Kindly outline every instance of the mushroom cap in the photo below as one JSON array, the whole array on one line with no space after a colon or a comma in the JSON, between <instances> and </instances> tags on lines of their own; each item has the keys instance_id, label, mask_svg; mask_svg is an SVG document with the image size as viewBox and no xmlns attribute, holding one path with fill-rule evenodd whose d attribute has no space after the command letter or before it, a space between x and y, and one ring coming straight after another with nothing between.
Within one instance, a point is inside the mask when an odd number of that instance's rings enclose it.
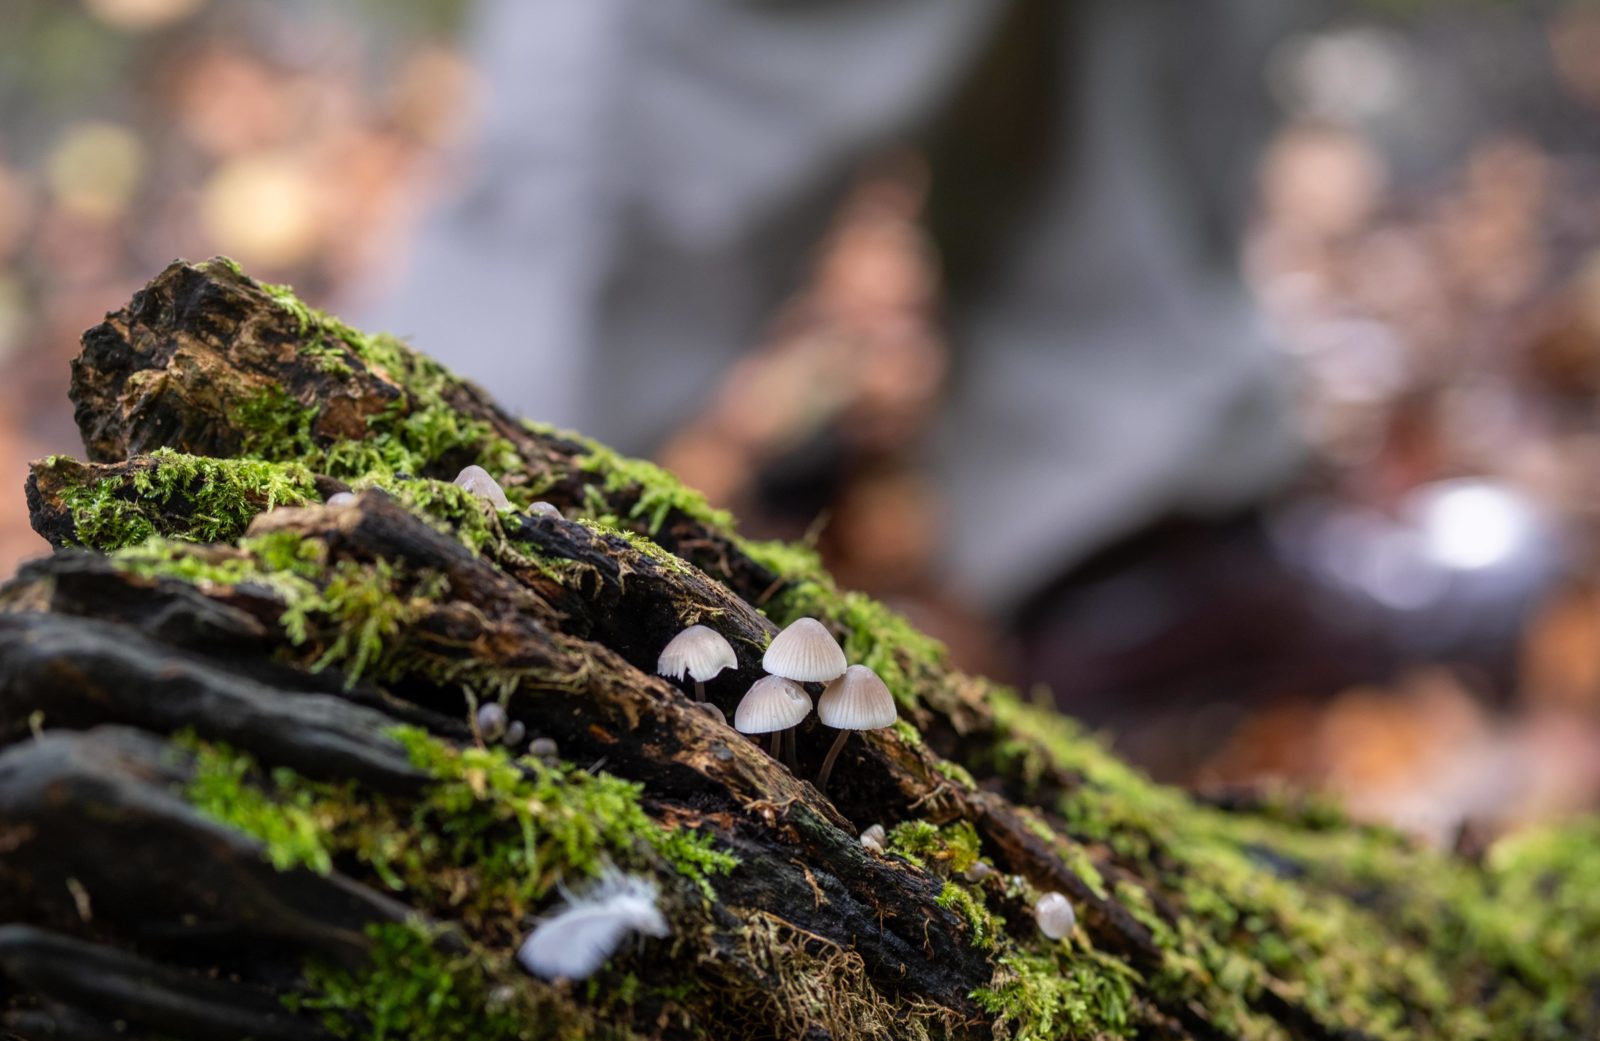
<instances>
[{"instance_id":1,"label":"mushroom cap","mask_svg":"<svg viewBox=\"0 0 1600 1041\"><path fill-rule=\"evenodd\" d=\"M799 682L824 682L832 680L845 672L847 663L844 653L830 632L816 619L804 616L790 624L773 639L763 657L763 667L771 674Z\"/></svg>"},{"instance_id":2,"label":"mushroom cap","mask_svg":"<svg viewBox=\"0 0 1600 1041\"><path fill-rule=\"evenodd\" d=\"M477 710L476 721L479 732L485 741L497 741L507 732L508 718L503 706L496 702L487 702Z\"/></svg>"},{"instance_id":3,"label":"mushroom cap","mask_svg":"<svg viewBox=\"0 0 1600 1041\"><path fill-rule=\"evenodd\" d=\"M357 501L357 497L354 493L347 491L333 493L326 501L326 505L331 506L342 506L352 504Z\"/></svg>"},{"instance_id":4,"label":"mushroom cap","mask_svg":"<svg viewBox=\"0 0 1600 1041\"><path fill-rule=\"evenodd\" d=\"M781 677L769 675L761 678L754 683L736 708L733 727L741 733L758 734L788 729L804 720L812 708L811 698L796 682Z\"/></svg>"},{"instance_id":5,"label":"mushroom cap","mask_svg":"<svg viewBox=\"0 0 1600 1041\"><path fill-rule=\"evenodd\" d=\"M1034 913L1040 931L1048 938L1054 940L1063 938L1071 932L1076 923L1076 914L1068 898L1061 893L1052 891L1043 894L1035 904Z\"/></svg>"},{"instance_id":6,"label":"mushroom cap","mask_svg":"<svg viewBox=\"0 0 1600 1041\"><path fill-rule=\"evenodd\" d=\"M482 467L475 465L469 465L460 471L453 483L482 499L488 502L497 509L508 509L512 506L498 482Z\"/></svg>"},{"instance_id":7,"label":"mushroom cap","mask_svg":"<svg viewBox=\"0 0 1600 1041\"><path fill-rule=\"evenodd\" d=\"M548 502L540 500L531 504L526 511L529 515L561 517L563 516L559 508Z\"/></svg>"},{"instance_id":8,"label":"mushroom cap","mask_svg":"<svg viewBox=\"0 0 1600 1041\"><path fill-rule=\"evenodd\" d=\"M693 625L683 630L668 643L658 658L657 674L680 680L687 674L698 682L708 681L725 669L738 667L735 652L726 639L714 630L702 625Z\"/></svg>"},{"instance_id":9,"label":"mushroom cap","mask_svg":"<svg viewBox=\"0 0 1600 1041\"><path fill-rule=\"evenodd\" d=\"M884 851L884 844L887 840L886 832L883 826L875 823L867 828L860 834L859 839L862 846L880 853Z\"/></svg>"},{"instance_id":10,"label":"mushroom cap","mask_svg":"<svg viewBox=\"0 0 1600 1041\"><path fill-rule=\"evenodd\" d=\"M863 665L850 665L843 675L828 684L817 703L819 719L827 726L847 730L870 730L892 726L898 717L893 696L886 685L873 670Z\"/></svg>"}]
</instances>

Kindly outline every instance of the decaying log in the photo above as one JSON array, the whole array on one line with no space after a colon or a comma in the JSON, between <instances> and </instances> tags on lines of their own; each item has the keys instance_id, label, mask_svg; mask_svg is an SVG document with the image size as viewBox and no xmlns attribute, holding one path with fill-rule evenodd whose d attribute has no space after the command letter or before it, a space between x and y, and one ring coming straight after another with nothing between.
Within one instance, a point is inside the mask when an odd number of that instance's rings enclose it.
<instances>
[{"instance_id":1,"label":"decaying log","mask_svg":"<svg viewBox=\"0 0 1600 1041\"><path fill-rule=\"evenodd\" d=\"M1600 928L1600 830L1589 824L1509 842L1479 865L1432 854L1307 802L1274 796L1225 812L1148 783L1067 722L947 666L939 649L879 605L839 591L803 550L754 544L668 476L580 438L513 421L479 391L389 338L365 336L216 261L174 265L86 336L71 387L90 460L36 463L27 490L35 526L60 552L28 565L0 593L0 915L0 1023L18 1037L178 1036L343 1037L1581 1038L1600 1026L1600 954L1580 941ZM730 718L779 625L813 614L890 682L902 722L852 739L826 794L810 783L833 736L811 718L798 729L795 773L652 672L661 647L688 623L711 625L734 646L740 664L708 684L708 699ZM653 879L672 937L624 945L589 983L534 979L511 956L535 921L608 864ZM495 512L445 482L469 462L492 470L518 509ZM1033 925L1032 902L1050 890L1070 897L1080 924L1068 940L1050 941ZM504 750L474 722L490 700L525 734ZM882 852L857 838L870 823L889 829ZM562 513L523 512L536 497Z\"/></svg>"}]
</instances>

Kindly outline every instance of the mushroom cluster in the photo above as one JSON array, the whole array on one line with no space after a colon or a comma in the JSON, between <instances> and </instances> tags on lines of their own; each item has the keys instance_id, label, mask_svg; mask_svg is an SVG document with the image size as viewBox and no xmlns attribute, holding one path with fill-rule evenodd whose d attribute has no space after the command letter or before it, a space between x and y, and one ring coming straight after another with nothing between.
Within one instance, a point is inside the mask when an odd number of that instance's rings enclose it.
<instances>
[{"instance_id":1,"label":"mushroom cluster","mask_svg":"<svg viewBox=\"0 0 1600 1041\"><path fill-rule=\"evenodd\" d=\"M816 783L823 792L836 760L852 731L891 727L898 717L892 693L872 669L864 665L850 665L841 647L825 626L815 618L805 617L796 620L775 636L762 657L767 674L751 685L735 710L733 725L740 733L753 736L770 734L769 754L778 759L781 745L791 771L798 768L795 729L809 715L814 704L803 683L825 684L816 705L819 721L840 732L826 755ZM696 701L705 702L704 684L725 669L737 667L737 658L728 640L704 625L692 625L673 638L658 656L657 674L682 681L686 675L694 680Z\"/></svg>"}]
</instances>

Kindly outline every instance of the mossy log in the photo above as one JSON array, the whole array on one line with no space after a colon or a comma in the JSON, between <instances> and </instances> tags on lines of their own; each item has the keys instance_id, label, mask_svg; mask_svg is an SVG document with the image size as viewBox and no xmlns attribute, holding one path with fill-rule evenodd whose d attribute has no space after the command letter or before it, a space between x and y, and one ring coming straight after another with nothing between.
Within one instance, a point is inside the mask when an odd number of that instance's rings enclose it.
<instances>
[{"instance_id":1,"label":"mossy log","mask_svg":"<svg viewBox=\"0 0 1600 1041\"><path fill-rule=\"evenodd\" d=\"M1067 720L949 667L940 648L880 604L837 588L806 549L752 541L668 474L576 436L511 419L478 390L392 338L362 334L217 260L172 266L86 337L71 388L89 459L38 462L26 488L35 526L59 551L27 566L0 593L0 1027L21 1038L1307 1038L1593 1038L1600 1029L1600 827L1589 821L1502 841L1478 862L1427 851L1312 800L1278 793L1211 806L1146 781ZM740 665L709 683L708 698L730 717L779 625L816 616L895 693L901 722L852 739L825 794L810 782L832 737L812 719L799 729L796 772L653 673L657 653L686 624L711 625L734 646ZM542 981L519 968L513 952L535 922L610 866L653 879L672 935L625 945L588 981ZM514 508L495 511L447 481L471 462L500 477ZM1030 908L1050 890L1071 898L1079 925L1060 941L1041 935ZM477 709L492 700L525 732L512 748L477 730ZM888 829L882 851L857 838L872 823Z\"/></svg>"}]
</instances>

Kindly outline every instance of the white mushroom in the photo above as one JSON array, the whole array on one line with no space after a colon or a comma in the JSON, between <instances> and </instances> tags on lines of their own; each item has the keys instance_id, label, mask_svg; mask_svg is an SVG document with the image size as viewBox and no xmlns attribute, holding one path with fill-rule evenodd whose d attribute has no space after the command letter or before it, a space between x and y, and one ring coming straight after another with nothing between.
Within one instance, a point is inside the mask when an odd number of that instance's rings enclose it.
<instances>
[{"instance_id":1,"label":"white mushroom","mask_svg":"<svg viewBox=\"0 0 1600 1041\"><path fill-rule=\"evenodd\" d=\"M552 504L543 500L532 503L526 511L529 515L540 516L549 516L560 518L563 516L560 510Z\"/></svg>"},{"instance_id":2,"label":"white mushroom","mask_svg":"<svg viewBox=\"0 0 1600 1041\"><path fill-rule=\"evenodd\" d=\"M512 748L520 746L526 736L526 727L520 720L512 720L506 729L503 740L504 744Z\"/></svg>"},{"instance_id":3,"label":"white mushroom","mask_svg":"<svg viewBox=\"0 0 1600 1041\"><path fill-rule=\"evenodd\" d=\"M658 938L669 936L670 928L657 907L657 887L649 878L624 875L608 871L597 886L582 896L567 896L567 908L540 923L518 948L517 959L526 970L539 978L584 980L609 959L631 931Z\"/></svg>"},{"instance_id":4,"label":"white mushroom","mask_svg":"<svg viewBox=\"0 0 1600 1041\"><path fill-rule=\"evenodd\" d=\"M347 491L343 491L332 494L326 501L326 505L335 507L348 505L356 503L357 497L354 493Z\"/></svg>"},{"instance_id":5,"label":"white mushroom","mask_svg":"<svg viewBox=\"0 0 1600 1041\"><path fill-rule=\"evenodd\" d=\"M530 742L528 748L528 754L545 761L554 762L558 757L558 745L554 740L548 737L537 737Z\"/></svg>"},{"instance_id":6,"label":"white mushroom","mask_svg":"<svg viewBox=\"0 0 1600 1041\"><path fill-rule=\"evenodd\" d=\"M898 717L893 697L887 686L872 669L863 665L852 665L839 677L827 685L817 704L818 716L823 724L841 731L824 760L817 782L818 789L824 791L832 768L851 731L879 729L893 725Z\"/></svg>"},{"instance_id":7,"label":"white mushroom","mask_svg":"<svg viewBox=\"0 0 1600 1041\"><path fill-rule=\"evenodd\" d=\"M1034 913L1040 931L1049 939L1056 940L1067 936L1075 926L1076 918L1075 912L1068 898L1061 893L1052 891L1043 894L1035 904Z\"/></svg>"},{"instance_id":8,"label":"white mushroom","mask_svg":"<svg viewBox=\"0 0 1600 1041\"><path fill-rule=\"evenodd\" d=\"M963 873L965 879L970 882L979 883L994 873L994 869L980 859L972 863Z\"/></svg>"},{"instance_id":9,"label":"white mushroom","mask_svg":"<svg viewBox=\"0 0 1600 1041\"><path fill-rule=\"evenodd\" d=\"M847 662L844 653L834 638L820 622L813 618L805 617L796 620L774 637L763 658L763 666L768 673L799 682L827 682L845 673Z\"/></svg>"},{"instance_id":10,"label":"white mushroom","mask_svg":"<svg viewBox=\"0 0 1600 1041\"><path fill-rule=\"evenodd\" d=\"M704 684L725 669L738 667L736 655L728 641L714 630L702 625L693 625L682 631L669 642L658 657L657 674L681 681L686 674L694 679L696 700L704 700Z\"/></svg>"},{"instance_id":11,"label":"white mushroom","mask_svg":"<svg viewBox=\"0 0 1600 1041\"><path fill-rule=\"evenodd\" d=\"M757 680L749 689L737 706L734 719L734 728L744 734L772 734L770 752L776 759L782 734L804 720L812 708L811 698L798 683L778 676L767 675Z\"/></svg>"},{"instance_id":12,"label":"white mushroom","mask_svg":"<svg viewBox=\"0 0 1600 1041\"><path fill-rule=\"evenodd\" d=\"M883 853L886 839L886 832L881 824L873 824L862 832L859 839L862 846L877 853Z\"/></svg>"},{"instance_id":13,"label":"white mushroom","mask_svg":"<svg viewBox=\"0 0 1600 1041\"><path fill-rule=\"evenodd\" d=\"M511 505L498 482L482 467L475 465L469 465L460 471L453 483L492 505L497 510L510 509Z\"/></svg>"}]
</instances>

